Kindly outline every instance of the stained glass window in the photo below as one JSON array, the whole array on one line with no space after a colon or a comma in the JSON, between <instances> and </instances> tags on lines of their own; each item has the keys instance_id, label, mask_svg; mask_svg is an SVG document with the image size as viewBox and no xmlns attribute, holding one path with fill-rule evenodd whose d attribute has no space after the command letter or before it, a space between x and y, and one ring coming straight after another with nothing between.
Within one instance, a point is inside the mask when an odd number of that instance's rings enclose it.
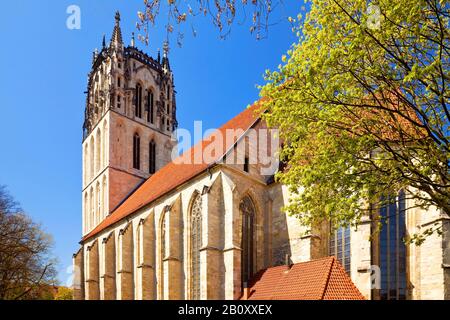
<instances>
[{"instance_id":1,"label":"stained glass window","mask_svg":"<svg viewBox=\"0 0 450 320\"><path fill-rule=\"evenodd\" d=\"M136 133L133 138L133 168L140 170L140 136Z\"/></svg>"},{"instance_id":2,"label":"stained glass window","mask_svg":"<svg viewBox=\"0 0 450 320\"><path fill-rule=\"evenodd\" d=\"M152 140L149 144L149 172L150 174L154 174L156 171L156 145L154 141Z\"/></svg>"},{"instance_id":3,"label":"stained glass window","mask_svg":"<svg viewBox=\"0 0 450 320\"><path fill-rule=\"evenodd\" d=\"M379 259L381 275L380 299L397 300L406 299L406 247L404 240L406 231L405 218L405 195L402 190L397 197L382 198L384 204L379 213L382 225L379 236Z\"/></svg>"},{"instance_id":4,"label":"stained glass window","mask_svg":"<svg viewBox=\"0 0 450 320\"><path fill-rule=\"evenodd\" d=\"M350 274L351 268L351 264L350 241L350 227L339 227L332 233L330 237L329 254L331 256L335 256L340 262L344 267L348 274Z\"/></svg>"}]
</instances>

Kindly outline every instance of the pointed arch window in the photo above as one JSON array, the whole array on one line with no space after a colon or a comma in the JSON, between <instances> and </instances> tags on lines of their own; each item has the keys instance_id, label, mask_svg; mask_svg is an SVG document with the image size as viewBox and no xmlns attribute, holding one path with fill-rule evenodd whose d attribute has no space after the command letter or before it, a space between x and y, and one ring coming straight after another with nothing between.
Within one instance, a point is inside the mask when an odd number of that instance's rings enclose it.
<instances>
[{"instance_id":1,"label":"pointed arch window","mask_svg":"<svg viewBox=\"0 0 450 320\"><path fill-rule=\"evenodd\" d=\"M156 171L156 145L154 140L152 140L149 144L149 172L150 174L154 174Z\"/></svg>"},{"instance_id":2,"label":"pointed arch window","mask_svg":"<svg viewBox=\"0 0 450 320\"><path fill-rule=\"evenodd\" d=\"M167 86L167 99L169 100L170 99L171 87L169 83Z\"/></svg>"},{"instance_id":3,"label":"pointed arch window","mask_svg":"<svg viewBox=\"0 0 450 320\"><path fill-rule=\"evenodd\" d=\"M254 265L254 252L255 248L254 229L255 220L256 212L254 204L252 200L248 195L240 202L240 210L242 218L242 230L241 249L242 247L241 256L241 270L242 284L247 283L253 275Z\"/></svg>"},{"instance_id":4,"label":"pointed arch window","mask_svg":"<svg viewBox=\"0 0 450 320\"><path fill-rule=\"evenodd\" d=\"M107 210L106 202L107 198L107 185L106 176L103 177L102 186L102 191L101 216L102 218L106 216L107 214L106 210Z\"/></svg>"},{"instance_id":5,"label":"pointed arch window","mask_svg":"<svg viewBox=\"0 0 450 320\"><path fill-rule=\"evenodd\" d=\"M143 240L143 227L144 221L145 220L141 219L138 224L136 237L137 253L137 266L142 266L144 261L143 256L142 242Z\"/></svg>"},{"instance_id":6,"label":"pointed arch window","mask_svg":"<svg viewBox=\"0 0 450 320\"><path fill-rule=\"evenodd\" d=\"M94 226L95 207L94 198L94 190L92 186L90 190L89 208L90 212L89 217L89 229L92 229Z\"/></svg>"},{"instance_id":7,"label":"pointed arch window","mask_svg":"<svg viewBox=\"0 0 450 320\"><path fill-rule=\"evenodd\" d=\"M136 117L141 118L142 116L142 86L139 84L137 84L136 87L136 91L135 96L136 94L136 100L135 115Z\"/></svg>"},{"instance_id":8,"label":"pointed arch window","mask_svg":"<svg viewBox=\"0 0 450 320\"><path fill-rule=\"evenodd\" d=\"M121 107L121 97L119 93L117 96L117 108L120 109Z\"/></svg>"},{"instance_id":9,"label":"pointed arch window","mask_svg":"<svg viewBox=\"0 0 450 320\"><path fill-rule=\"evenodd\" d=\"M85 192L84 201L84 230L86 233L89 227L89 201L88 192Z\"/></svg>"},{"instance_id":10,"label":"pointed arch window","mask_svg":"<svg viewBox=\"0 0 450 320\"><path fill-rule=\"evenodd\" d=\"M164 285L165 287L164 280L164 274L165 270L164 265L164 260L166 257L166 239L167 231L166 233L167 223L167 212L164 211L163 214L161 221L160 228L160 252L159 257L160 255L159 268L159 299L163 301L165 294L164 289L165 291Z\"/></svg>"},{"instance_id":11,"label":"pointed arch window","mask_svg":"<svg viewBox=\"0 0 450 320\"><path fill-rule=\"evenodd\" d=\"M397 196L384 197L381 199L382 205L379 211L380 224L382 224L379 236L378 258L381 274L381 278L380 299L395 300L405 300L407 296L406 263L406 246L403 239L406 235L406 227L405 216L406 210L405 193L402 189Z\"/></svg>"},{"instance_id":12,"label":"pointed arch window","mask_svg":"<svg viewBox=\"0 0 450 320\"><path fill-rule=\"evenodd\" d=\"M147 117L147 121L153 124L154 122L154 95L150 88L148 91L147 98L147 104L148 110Z\"/></svg>"},{"instance_id":13,"label":"pointed arch window","mask_svg":"<svg viewBox=\"0 0 450 320\"><path fill-rule=\"evenodd\" d=\"M108 145L108 140L109 136L107 135L109 134L108 127L108 123L106 119L103 124L103 130L102 135L103 133L102 142L102 161L101 165L103 169L108 163Z\"/></svg>"},{"instance_id":14,"label":"pointed arch window","mask_svg":"<svg viewBox=\"0 0 450 320\"><path fill-rule=\"evenodd\" d=\"M243 170L245 171L243 172L249 173L249 157L247 156L245 156Z\"/></svg>"},{"instance_id":15,"label":"pointed arch window","mask_svg":"<svg viewBox=\"0 0 450 320\"><path fill-rule=\"evenodd\" d=\"M101 203L101 197L100 184L101 183L97 182L96 187L96 204L95 221L95 225L97 225L100 221Z\"/></svg>"},{"instance_id":16,"label":"pointed arch window","mask_svg":"<svg viewBox=\"0 0 450 320\"><path fill-rule=\"evenodd\" d=\"M202 200L201 196L198 192L192 202L191 211L191 234L190 241L191 263L191 300L200 300L200 250L202 246Z\"/></svg>"},{"instance_id":17,"label":"pointed arch window","mask_svg":"<svg viewBox=\"0 0 450 320\"><path fill-rule=\"evenodd\" d=\"M164 216L162 220L161 229L161 255L162 261L163 261L166 255L166 214L164 214Z\"/></svg>"},{"instance_id":18,"label":"pointed arch window","mask_svg":"<svg viewBox=\"0 0 450 320\"><path fill-rule=\"evenodd\" d=\"M140 170L140 137L138 133L135 133L134 137L133 138L133 168Z\"/></svg>"},{"instance_id":19,"label":"pointed arch window","mask_svg":"<svg viewBox=\"0 0 450 320\"><path fill-rule=\"evenodd\" d=\"M88 168L88 143L86 143L84 149L83 160L84 164L83 171L84 185L87 185L88 181L88 174L87 176Z\"/></svg>"},{"instance_id":20,"label":"pointed arch window","mask_svg":"<svg viewBox=\"0 0 450 320\"><path fill-rule=\"evenodd\" d=\"M244 171L245 172L249 173L249 163L250 145L250 141L248 136L246 137L245 138L244 146L245 150L245 153L243 169Z\"/></svg>"},{"instance_id":21,"label":"pointed arch window","mask_svg":"<svg viewBox=\"0 0 450 320\"><path fill-rule=\"evenodd\" d=\"M102 134L100 128L97 130L95 141L96 145L95 156L95 174L96 174L100 171L102 162Z\"/></svg>"},{"instance_id":22,"label":"pointed arch window","mask_svg":"<svg viewBox=\"0 0 450 320\"><path fill-rule=\"evenodd\" d=\"M351 271L351 253L350 248L351 250L350 243L350 226L340 227L333 231L330 236L329 251L329 256L335 256L344 267L349 275Z\"/></svg>"},{"instance_id":23,"label":"pointed arch window","mask_svg":"<svg viewBox=\"0 0 450 320\"><path fill-rule=\"evenodd\" d=\"M91 137L89 144L90 151L89 152L89 170L90 174L89 176L89 180L92 180L94 176L94 166L95 162L94 145L94 138L92 134Z\"/></svg>"}]
</instances>

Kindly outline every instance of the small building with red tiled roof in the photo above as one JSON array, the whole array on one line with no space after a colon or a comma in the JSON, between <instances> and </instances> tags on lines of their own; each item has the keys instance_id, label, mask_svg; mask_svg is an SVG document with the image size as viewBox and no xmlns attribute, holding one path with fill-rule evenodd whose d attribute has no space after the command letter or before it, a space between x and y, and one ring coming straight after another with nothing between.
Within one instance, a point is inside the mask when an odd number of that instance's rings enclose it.
<instances>
[{"instance_id":1,"label":"small building with red tiled roof","mask_svg":"<svg viewBox=\"0 0 450 320\"><path fill-rule=\"evenodd\" d=\"M346 271L335 257L327 257L320 259L298 263L291 265L284 265L267 268L259 271L250 279L248 287L244 289L242 300L364 300L364 297L353 283Z\"/></svg>"},{"instance_id":2,"label":"small building with red tiled roof","mask_svg":"<svg viewBox=\"0 0 450 320\"><path fill-rule=\"evenodd\" d=\"M430 225L441 226L448 222L437 210L430 208L426 211L416 207L400 193L393 203L374 214L384 217L385 226L379 234L374 234L377 224L364 216L356 228L339 228L333 232L326 221L320 227L310 228L301 225L298 218L283 211L291 196L288 187L273 180L278 167L278 134L261 120L258 103L246 109L181 155L177 151L174 136L177 124L174 84L166 49L162 58L153 58L132 46L123 46L118 13L110 46L105 43L100 53L95 53L88 86L83 135L83 228L79 251L73 255L75 270L74 299L240 299L244 283L250 282L249 299L442 299L448 296L450 281L448 275L449 252L438 235L431 235L422 246L405 245L402 238ZM287 256L290 267L285 267Z\"/></svg>"}]
</instances>

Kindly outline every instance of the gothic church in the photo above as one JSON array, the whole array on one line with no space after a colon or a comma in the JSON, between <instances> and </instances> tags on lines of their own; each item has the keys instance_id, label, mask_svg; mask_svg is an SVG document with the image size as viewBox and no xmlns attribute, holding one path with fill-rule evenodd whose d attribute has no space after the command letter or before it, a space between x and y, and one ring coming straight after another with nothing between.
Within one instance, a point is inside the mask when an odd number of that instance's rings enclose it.
<instances>
[{"instance_id":1,"label":"gothic church","mask_svg":"<svg viewBox=\"0 0 450 320\"><path fill-rule=\"evenodd\" d=\"M195 163L172 162L172 152L176 146L174 131L177 127L174 76L169 63L168 51L165 45L162 57L153 58L138 49L133 38L130 46L125 46L122 37L118 12L110 44L103 39L102 49L93 53L92 69L89 75L83 134L82 236L80 249L73 257L75 270L74 299L106 299L328 299L450 299L450 269L449 220L436 209L422 210L411 205L400 192L393 203L376 214L390 217L378 236L370 238L374 227L370 217L363 219L357 229L341 228L332 233L327 224L309 230L280 209L290 199L287 187L274 181L273 175L261 175L263 164L248 163L248 136L251 129L265 129L267 125L256 115L257 104L245 110L216 131L224 135L229 129L239 133L230 141L223 141L223 154L217 154L215 161ZM442 237L433 234L422 246L405 245L402 240L405 235L415 233L431 224L440 224L444 232ZM210 140L203 140L183 154L194 157L210 144ZM223 160L237 150L242 150L243 163L229 163ZM373 275L380 277L374 284ZM274 158L275 150L268 150Z\"/></svg>"}]
</instances>

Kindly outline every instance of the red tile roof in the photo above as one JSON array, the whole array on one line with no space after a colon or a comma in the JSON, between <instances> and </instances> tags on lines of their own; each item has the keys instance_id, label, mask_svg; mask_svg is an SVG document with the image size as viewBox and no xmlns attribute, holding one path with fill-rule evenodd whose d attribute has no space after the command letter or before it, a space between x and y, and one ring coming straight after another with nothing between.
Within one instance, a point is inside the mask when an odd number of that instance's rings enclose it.
<instances>
[{"instance_id":1,"label":"red tile roof","mask_svg":"<svg viewBox=\"0 0 450 320\"><path fill-rule=\"evenodd\" d=\"M82 241L86 241L108 227L121 220L181 185L211 167L216 162L208 163L204 162L201 156L204 149L215 140L206 138L188 150L182 155L159 170L148 179L117 208L112 213L87 235L83 237ZM241 129L245 131L252 127L258 118L257 114L260 104L256 103L245 110L218 129L222 135L225 138L227 129L237 130ZM235 143L241 137L235 137L234 141L225 141L230 139L223 139L223 154L218 154L215 161L220 160L224 155ZM187 163L177 163L177 160L190 156L193 160L197 155L202 160L199 164Z\"/></svg>"},{"instance_id":2,"label":"red tile roof","mask_svg":"<svg viewBox=\"0 0 450 320\"><path fill-rule=\"evenodd\" d=\"M339 262L334 256L321 259L299 263L289 266L279 266L266 269L259 271L249 283L248 294L248 300L364 300L365 298L356 287Z\"/></svg>"}]
</instances>

